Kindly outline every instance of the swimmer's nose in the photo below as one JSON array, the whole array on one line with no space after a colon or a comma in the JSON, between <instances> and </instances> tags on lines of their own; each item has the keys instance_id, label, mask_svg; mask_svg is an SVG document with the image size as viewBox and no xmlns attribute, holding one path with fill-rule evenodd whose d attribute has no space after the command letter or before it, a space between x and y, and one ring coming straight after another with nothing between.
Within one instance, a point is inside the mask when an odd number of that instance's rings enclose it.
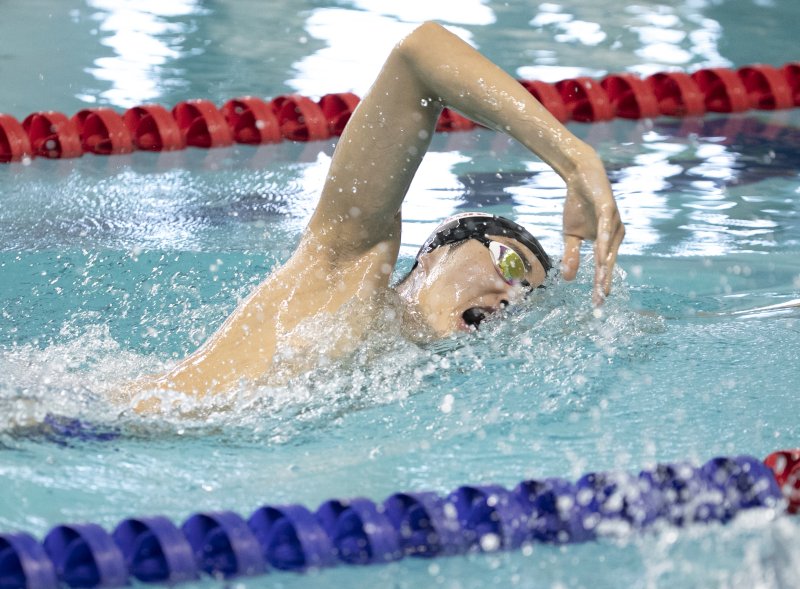
<instances>
[{"instance_id":1,"label":"swimmer's nose","mask_svg":"<svg viewBox=\"0 0 800 589\"><path fill-rule=\"evenodd\" d=\"M486 318L486 313L481 309L477 307L472 307L463 312L462 317L465 322L468 326L478 328L479 324Z\"/></svg>"}]
</instances>

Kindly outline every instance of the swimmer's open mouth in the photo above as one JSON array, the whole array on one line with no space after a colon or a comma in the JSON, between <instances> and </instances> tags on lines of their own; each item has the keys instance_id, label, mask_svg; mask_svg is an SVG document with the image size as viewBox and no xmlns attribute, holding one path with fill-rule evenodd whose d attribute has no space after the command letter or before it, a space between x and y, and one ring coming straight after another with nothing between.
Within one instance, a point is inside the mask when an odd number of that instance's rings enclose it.
<instances>
[{"instance_id":1,"label":"swimmer's open mouth","mask_svg":"<svg viewBox=\"0 0 800 589\"><path fill-rule=\"evenodd\" d=\"M509 304L507 300L502 300L499 307L479 306L471 307L462 313L462 329L468 331L477 330L480 324L491 315L506 308Z\"/></svg>"}]
</instances>

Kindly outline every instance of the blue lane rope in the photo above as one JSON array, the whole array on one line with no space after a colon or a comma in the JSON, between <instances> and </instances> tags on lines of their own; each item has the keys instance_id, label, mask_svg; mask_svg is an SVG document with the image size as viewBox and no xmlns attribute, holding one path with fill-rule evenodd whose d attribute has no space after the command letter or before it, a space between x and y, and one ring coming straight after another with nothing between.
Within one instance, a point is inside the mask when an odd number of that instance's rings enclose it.
<instances>
[{"instance_id":1,"label":"blue lane rope","mask_svg":"<svg viewBox=\"0 0 800 589\"><path fill-rule=\"evenodd\" d=\"M574 483L560 478L521 481L512 491L498 485L461 486L445 497L432 492L395 493L379 504L364 498L325 501L314 513L300 505L262 506L246 520L232 512L196 513L179 527L163 516L125 519L110 533L93 523L60 525L51 529L41 543L25 532L0 534L0 589L55 589L62 584L72 587L120 587L131 581L176 584L208 575L218 578L255 575L276 570L303 571L343 564L373 564L394 561L407 556L428 557L515 549L533 541L560 544L588 541L617 532L620 523L641 531L660 521L677 527L699 522L727 522L742 510L759 507L780 507L783 497L772 470L753 456L717 457L698 467L685 463L660 465L637 475L613 472L588 473Z\"/></svg>"}]
</instances>

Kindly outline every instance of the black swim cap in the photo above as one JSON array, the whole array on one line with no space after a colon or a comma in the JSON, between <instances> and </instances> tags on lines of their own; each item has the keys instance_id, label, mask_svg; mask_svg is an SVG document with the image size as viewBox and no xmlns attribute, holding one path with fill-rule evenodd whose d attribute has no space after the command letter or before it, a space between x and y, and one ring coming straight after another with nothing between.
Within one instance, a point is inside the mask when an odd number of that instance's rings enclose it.
<instances>
[{"instance_id":1,"label":"black swim cap","mask_svg":"<svg viewBox=\"0 0 800 589\"><path fill-rule=\"evenodd\" d=\"M444 245L461 242L472 238L487 239L487 235L505 236L514 239L527 247L538 259L547 274L552 267L552 262L537 239L522 226L506 218L486 213L471 212L459 214L445 220L439 225L421 247L416 257L415 268L420 256Z\"/></svg>"}]
</instances>

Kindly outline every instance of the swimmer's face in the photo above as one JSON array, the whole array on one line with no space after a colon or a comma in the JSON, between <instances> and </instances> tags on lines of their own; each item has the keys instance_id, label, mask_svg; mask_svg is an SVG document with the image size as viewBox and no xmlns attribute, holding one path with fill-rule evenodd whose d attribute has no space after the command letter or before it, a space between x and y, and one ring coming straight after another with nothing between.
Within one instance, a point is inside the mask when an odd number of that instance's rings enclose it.
<instances>
[{"instance_id":1,"label":"swimmer's face","mask_svg":"<svg viewBox=\"0 0 800 589\"><path fill-rule=\"evenodd\" d=\"M502 236L486 236L490 239L510 248L524 259L524 269L518 279L508 280L497 265L490 249L474 238L459 243L442 246L420 256L417 267L397 288L402 297L414 304L429 325L438 335L443 336L459 331L471 331L483 320L500 311L506 306L520 301L530 289L539 286L545 280L546 272L534 254L525 246L514 239Z\"/></svg>"}]
</instances>

